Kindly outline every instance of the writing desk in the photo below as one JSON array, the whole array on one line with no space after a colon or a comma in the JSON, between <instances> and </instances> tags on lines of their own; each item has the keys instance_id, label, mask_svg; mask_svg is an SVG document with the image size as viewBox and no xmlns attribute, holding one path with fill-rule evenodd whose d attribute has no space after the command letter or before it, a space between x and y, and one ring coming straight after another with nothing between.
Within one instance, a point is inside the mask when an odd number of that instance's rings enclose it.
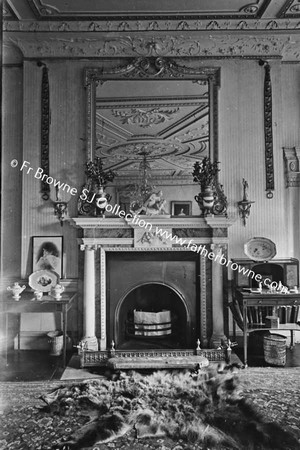
<instances>
[{"instance_id":1,"label":"writing desk","mask_svg":"<svg viewBox=\"0 0 300 450\"><path fill-rule=\"evenodd\" d=\"M67 314L76 295L76 293L64 293L59 300L54 299L52 296L44 294L41 300L37 300L32 292L28 291L24 291L21 296L20 300L16 301L10 296L5 298L0 304L3 307L1 312L5 314L5 331L6 335L5 356L5 360L7 365L8 343L8 314L13 314L18 315L18 319L22 313L52 312L60 312L62 316L63 347L63 367L65 368L66 364L67 330ZM18 335L18 350L20 350L20 329Z\"/></svg>"},{"instance_id":2,"label":"writing desk","mask_svg":"<svg viewBox=\"0 0 300 450\"><path fill-rule=\"evenodd\" d=\"M262 291L261 293L251 293L238 288L235 292L236 299L238 303L240 311L242 312L244 359L245 366L247 366L247 344L248 332L251 331L261 329L268 329L274 332L281 330L289 330L291 333L291 348L293 345L294 330L300 330L300 326L295 323L278 324L280 325L276 328L269 328L265 326L257 326L258 324L249 325L247 315L247 308L252 307L265 307L269 306L277 308L283 306L296 306L300 305L300 293L287 294L275 293L266 293Z\"/></svg>"}]
</instances>

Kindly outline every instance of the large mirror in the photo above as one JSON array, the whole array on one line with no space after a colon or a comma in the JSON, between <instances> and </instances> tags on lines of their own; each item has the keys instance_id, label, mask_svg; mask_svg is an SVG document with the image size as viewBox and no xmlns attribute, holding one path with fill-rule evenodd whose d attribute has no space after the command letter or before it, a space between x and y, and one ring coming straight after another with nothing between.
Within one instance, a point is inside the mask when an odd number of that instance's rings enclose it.
<instances>
[{"instance_id":1,"label":"large mirror","mask_svg":"<svg viewBox=\"0 0 300 450\"><path fill-rule=\"evenodd\" d=\"M141 162L145 156L156 179L180 180L191 176L193 164L206 156L217 161L218 155L217 93L219 85L220 71L218 67L202 67L197 59L139 58L128 61L112 60L104 62L102 68L85 68L85 84L87 91L87 138L88 160L93 160L96 156L100 156L106 168L117 172L119 180L131 182L139 171Z\"/></svg>"}]
</instances>

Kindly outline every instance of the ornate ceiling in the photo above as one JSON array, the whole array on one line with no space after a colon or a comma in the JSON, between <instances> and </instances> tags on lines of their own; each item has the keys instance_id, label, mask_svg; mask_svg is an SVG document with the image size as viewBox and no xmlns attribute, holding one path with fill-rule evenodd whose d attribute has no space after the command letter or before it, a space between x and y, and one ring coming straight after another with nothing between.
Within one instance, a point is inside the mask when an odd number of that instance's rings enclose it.
<instances>
[{"instance_id":1,"label":"ornate ceiling","mask_svg":"<svg viewBox=\"0 0 300 450\"><path fill-rule=\"evenodd\" d=\"M300 0L99 0L6 0L3 4L3 18L4 64L7 54L14 58L41 59L44 63L54 58L62 58L86 61L95 60L117 58L191 58L205 65L207 60L231 59L278 60L284 63L300 63ZM109 83L105 82L102 92L98 89L96 115L96 142L97 152L105 161L106 165L129 177L138 170L139 161L146 153L155 172L162 176L186 176L195 161L208 153L209 144L208 121L208 101L202 86L198 85L197 93L187 90L177 89L177 96L172 90L153 94L152 86L139 93L119 87L118 98L116 92L104 95ZM146 94L151 91L151 99Z\"/></svg>"},{"instance_id":2,"label":"ornate ceiling","mask_svg":"<svg viewBox=\"0 0 300 450\"><path fill-rule=\"evenodd\" d=\"M183 1L155 0L75 0L64 1L60 0L7 0L5 10L7 17L28 20L36 19L41 20L82 20L116 18L126 19L157 18L182 18L189 19L193 18L212 19L237 19L280 18L286 18L299 17L300 9L299 0L284 0L280 1L262 0L251 1L247 0L187 0Z\"/></svg>"}]
</instances>

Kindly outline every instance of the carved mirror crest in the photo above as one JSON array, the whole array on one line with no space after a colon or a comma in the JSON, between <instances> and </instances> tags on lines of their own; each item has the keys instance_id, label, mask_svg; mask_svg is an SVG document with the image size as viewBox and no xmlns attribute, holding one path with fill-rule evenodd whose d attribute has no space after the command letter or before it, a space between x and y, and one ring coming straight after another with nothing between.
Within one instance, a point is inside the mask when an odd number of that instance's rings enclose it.
<instances>
[{"instance_id":1,"label":"carved mirror crest","mask_svg":"<svg viewBox=\"0 0 300 450\"><path fill-rule=\"evenodd\" d=\"M118 175L118 179L131 180L137 174L142 158L146 155L156 179L174 179L191 178L193 164L206 156L216 161L218 157L218 114L217 95L221 70L217 67L199 67L199 62L195 59L184 60L165 58L137 58L130 61L126 60L127 64L120 64L120 60L105 62L102 68L86 68L84 73L87 92L87 156L89 161L97 156L102 158L105 168L114 170Z\"/></svg>"}]
</instances>

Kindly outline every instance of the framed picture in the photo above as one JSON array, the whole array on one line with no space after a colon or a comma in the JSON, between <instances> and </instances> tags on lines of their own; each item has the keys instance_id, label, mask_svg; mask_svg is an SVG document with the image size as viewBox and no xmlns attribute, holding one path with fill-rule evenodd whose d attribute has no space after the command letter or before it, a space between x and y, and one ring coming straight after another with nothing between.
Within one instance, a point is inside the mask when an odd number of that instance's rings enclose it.
<instances>
[{"instance_id":1,"label":"framed picture","mask_svg":"<svg viewBox=\"0 0 300 450\"><path fill-rule=\"evenodd\" d=\"M176 216L190 216L192 213L192 202L190 201L171 201L171 215Z\"/></svg>"},{"instance_id":2,"label":"framed picture","mask_svg":"<svg viewBox=\"0 0 300 450\"><path fill-rule=\"evenodd\" d=\"M58 274L60 278L62 277L63 245L63 236L39 236L37 237L33 237L33 272L40 270L50 270L54 271Z\"/></svg>"}]
</instances>

